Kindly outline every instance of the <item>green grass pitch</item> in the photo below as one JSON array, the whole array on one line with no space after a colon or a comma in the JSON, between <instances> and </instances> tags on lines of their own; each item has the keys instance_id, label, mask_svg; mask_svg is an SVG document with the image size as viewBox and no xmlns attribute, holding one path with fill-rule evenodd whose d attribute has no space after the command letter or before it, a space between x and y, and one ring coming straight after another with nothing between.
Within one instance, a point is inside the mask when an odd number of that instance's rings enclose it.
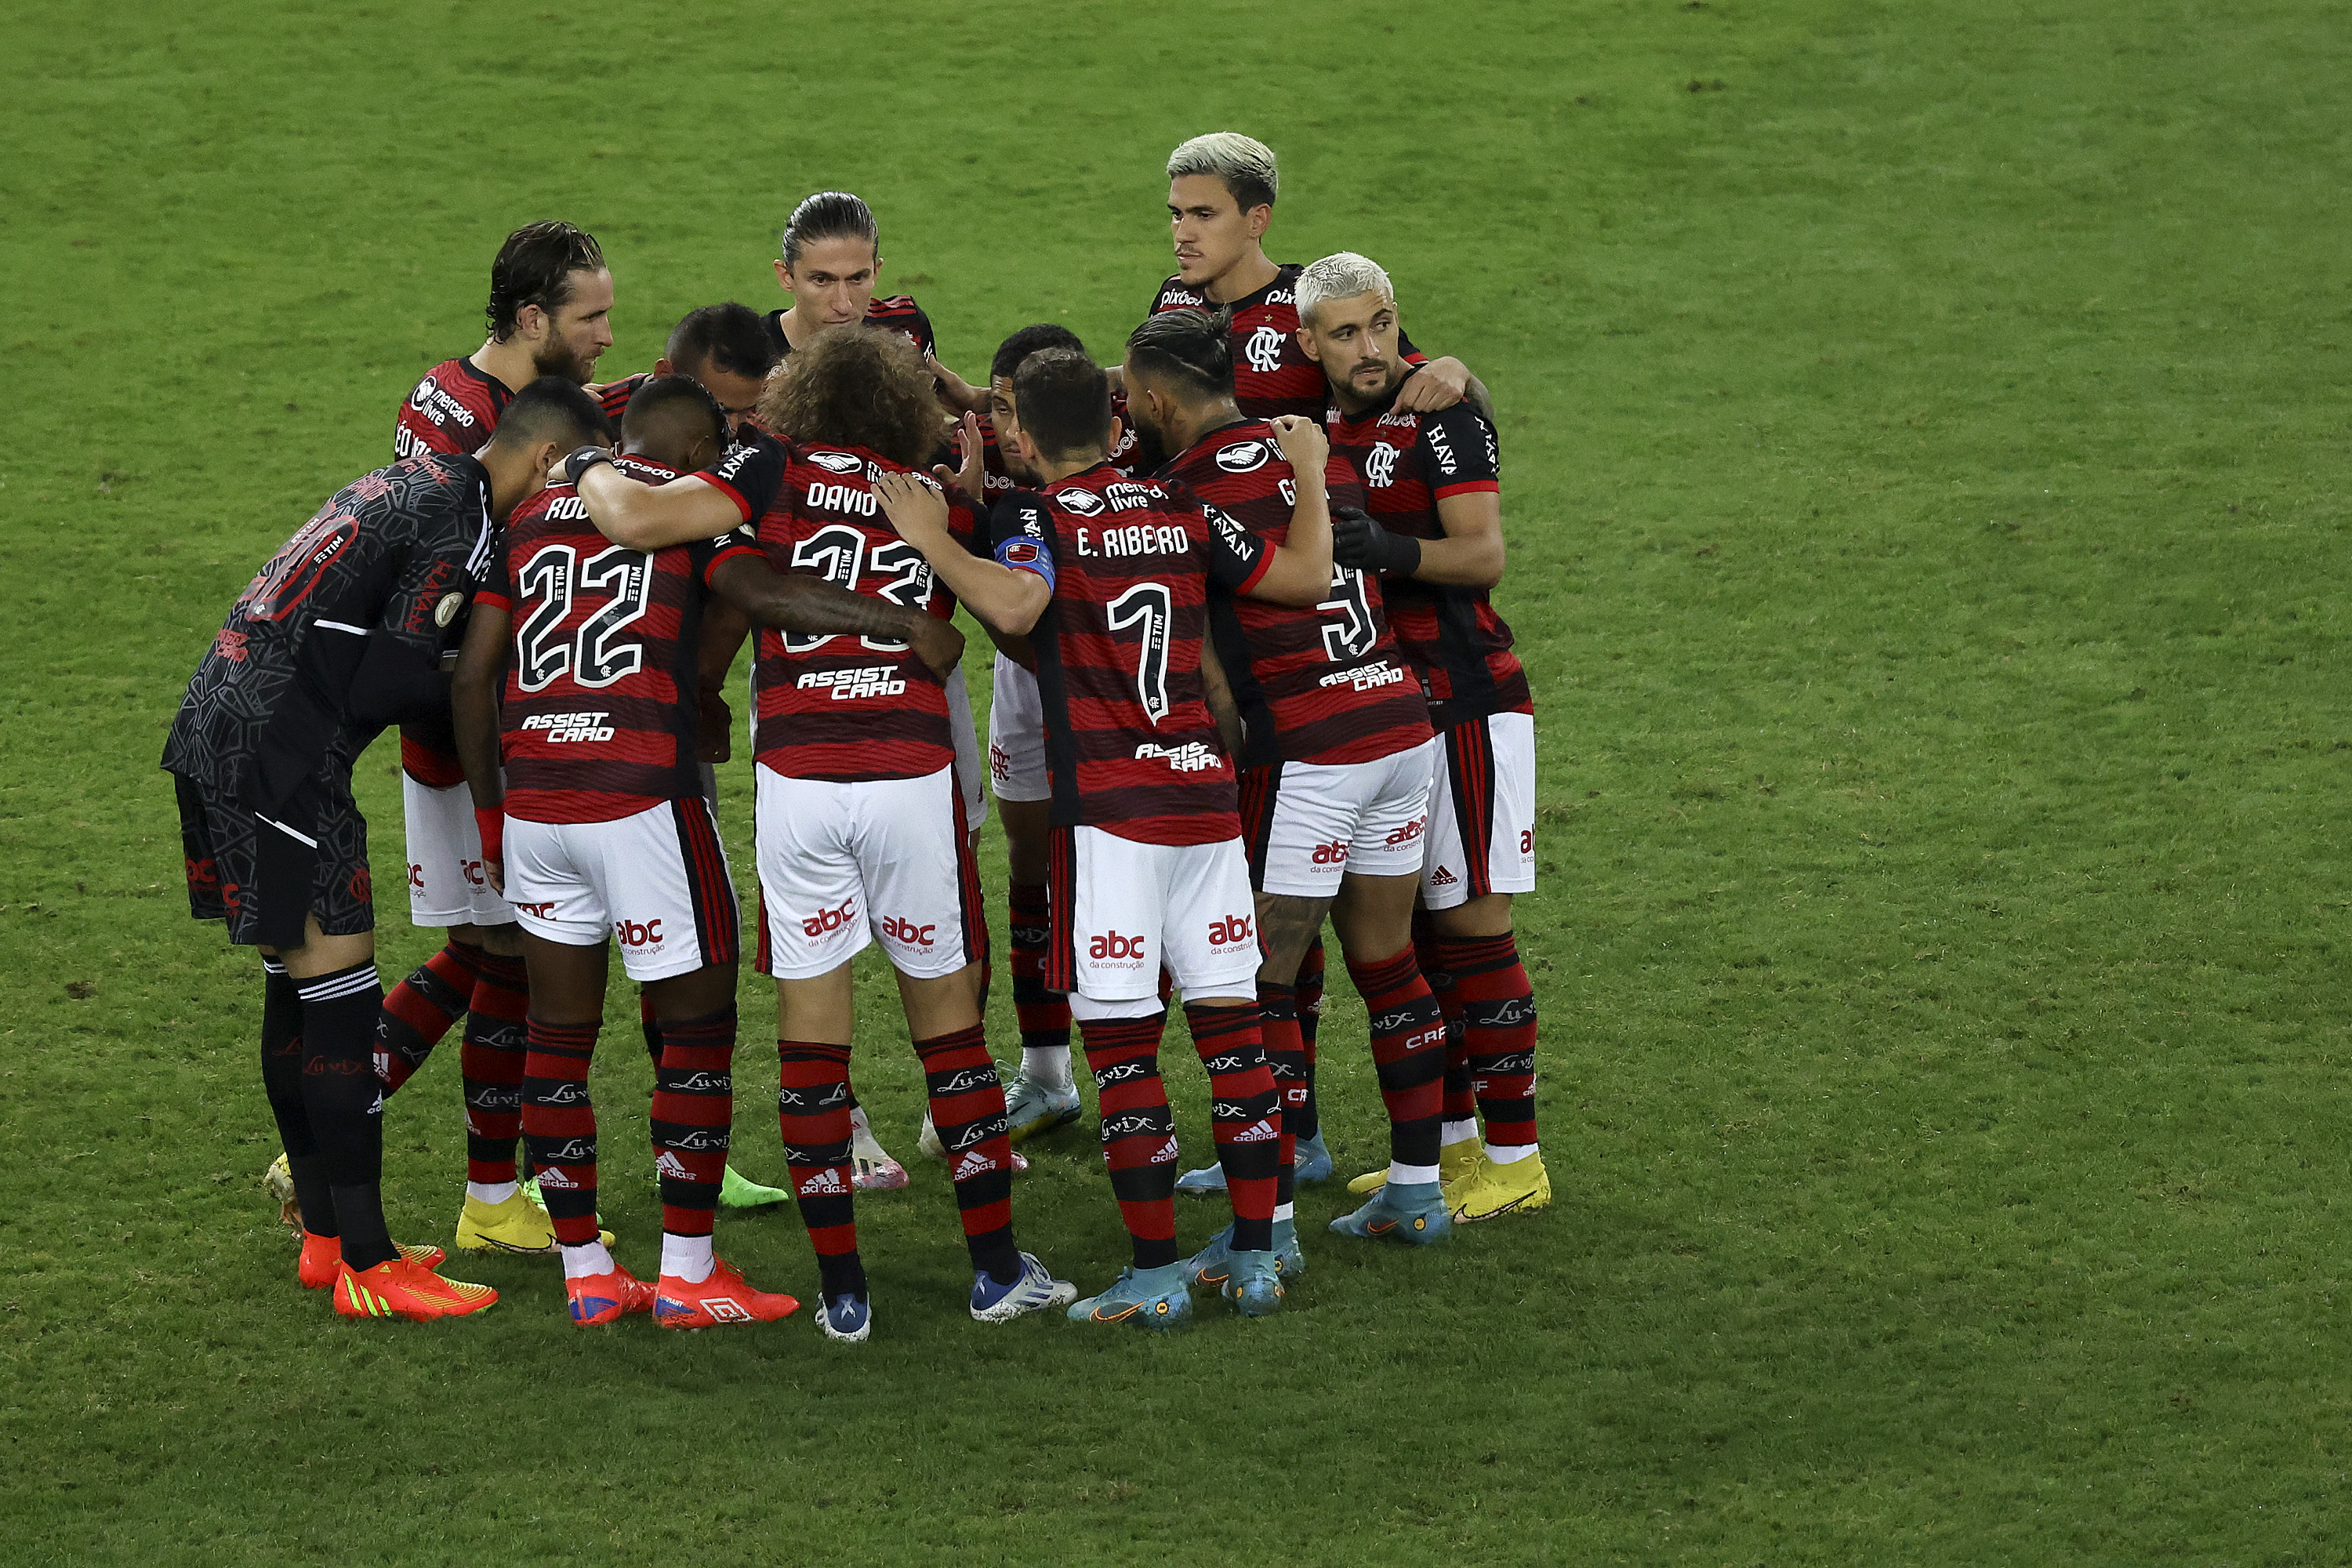
<instances>
[{"instance_id":1,"label":"green grass pitch","mask_svg":"<svg viewBox=\"0 0 2352 1568\"><path fill-rule=\"evenodd\" d=\"M2329 1563L2348 1558L2346 1312L2347 592L2352 7L2251 1L1558 0L1477 5L807 7L261 4L99 8L26 0L0 15L0 334L13 375L0 437L0 1559L10 1563ZM254 1066L255 964L185 917L160 741L184 680L236 587L325 494L387 457L394 404L425 365L476 345L488 257L514 224L562 215L602 237L620 290L611 371L640 369L686 308L771 299L773 228L799 194L846 184L877 207L892 284L916 291L967 375L1012 327L1055 318L1108 354L1168 268L1159 161L1183 136L1245 128L1282 153L1279 258L1360 247L1391 268L1416 341L1467 360L1501 404L1511 573L1499 593L1538 692L1542 884L1518 921L1539 994L1551 1210L1411 1256L1317 1240L1339 1197L1304 1197L1312 1269L1282 1316L1170 1337L972 1323L944 1176L861 1205L879 1320L872 1344L840 1355L807 1322L693 1338L569 1329L552 1268L504 1260L460 1271L508 1292L486 1320L427 1329L346 1324L302 1293L256 1177L274 1148ZM1118 1263L1117 1217L1083 1128L1046 1142L1015 1200L1024 1241L1085 1284ZM396 1235L446 1240L462 1151L453 1047L393 1107L387 1182ZM607 1215L641 1264L656 1224L635 1116L646 1068L623 1008L606 1039ZM1381 1148L1359 1005L1341 983L1325 1034L1329 1126L1348 1172ZM911 1158L918 1079L879 976L867 976L857 1072L887 1142ZM759 1279L813 1288L806 1237L786 1212L726 1221L721 1244ZM772 1001L747 973L740 1163L781 1173L761 1065ZM397 888L397 795L389 745L363 764L381 886ZM388 899L381 963L395 978L430 949ZM1175 1067L1189 1145L1205 1147L1198 1068ZM725 826L747 839L746 763L729 769Z\"/></svg>"}]
</instances>

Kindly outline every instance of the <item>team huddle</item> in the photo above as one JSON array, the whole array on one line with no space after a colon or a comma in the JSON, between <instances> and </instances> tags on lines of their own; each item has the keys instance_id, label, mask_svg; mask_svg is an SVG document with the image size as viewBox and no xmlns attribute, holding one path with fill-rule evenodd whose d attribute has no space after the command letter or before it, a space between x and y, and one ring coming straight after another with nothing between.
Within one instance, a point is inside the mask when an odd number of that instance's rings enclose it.
<instances>
[{"instance_id":1,"label":"team huddle","mask_svg":"<svg viewBox=\"0 0 2352 1568\"><path fill-rule=\"evenodd\" d=\"M593 238L559 222L518 229L495 259L483 347L429 371L397 414L393 462L339 490L247 584L190 683L162 761L177 785L192 911L262 954L262 1076L302 1237L297 1275L347 1316L426 1319L480 1311L498 1293L442 1276L440 1247L394 1243L380 1200L383 1107L459 1022L468 1167L454 1246L560 1258L573 1323L645 1313L674 1330L783 1319L799 1301L751 1283L713 1250L719 1209L795 1202L817 1257L819 1328L834 1341L866 1340L874 1310L856 1226L856 1195L907 1184L850 1084L854 957L877 943L890 963L927 1091L919 1147L948 1165L982 1322L1063 1308L1074 1321L1170 1328L1191 1318L1196 1285L1253 1317L1276 1311L1305 1270L1293 1192L1334 1174L1314 1096L1327 921L1365 1008L1391 1150L1332 1233L1415 1246L1549 1202L1534 1113L1536 1005L1512 935L1511 897L1534 888L1534 729L1528 683L1487 595L1504 571L1496 437L1486 391L1457 359L1427 360L1402 332L1390 277L1362 254L1277 267L1263 248L1278 186L1272 152L1223 132L1179 146L1166 169L1177 267L1108 367L1058 325L1012 332L977 385L939 363L929 321L908 296L879 298L878 225L856 195L821 192L792 213L775 266L787 307L706 306L680 321L651 371L598 383L615 288ZM749 639L757 907L752 961L777 986L778 1109L788 1188L762 1187L730 1165L741 915L715 818L716 773L734 751L727 681ZM1093 1078L1108 1184L1132 1243L1129 1265L1085 1299L1014 1237L1015 1144L1079 1120L1072 1026ZM598 1217L598 1119L589 1085L614 945L639 993L662 1236L653 1279L623 1268ZM411 918L446 942L387 995L375 970L366 829L351 786L359 753L399 726ZM993 970L976 849L992 798L1005 838L1018 1070L1000 1073L982 1024ZM1209 1080L1215 1163L1182 1173L1158 1058L1170 1002L1179 999ZM995 647L985 763L966 693L961 605ZM1225 1195L1231 1223L1188 1257L1175 1237L1177 1192Z\"/></svg>"}]
</instances>

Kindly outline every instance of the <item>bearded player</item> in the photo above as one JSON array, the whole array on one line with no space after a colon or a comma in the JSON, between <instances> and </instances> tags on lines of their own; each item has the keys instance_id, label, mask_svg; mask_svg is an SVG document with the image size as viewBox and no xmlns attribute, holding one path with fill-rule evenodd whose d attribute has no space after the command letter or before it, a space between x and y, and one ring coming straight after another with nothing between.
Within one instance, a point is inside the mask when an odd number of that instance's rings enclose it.
<instances>
[{"instance_id":1,"label":"bearded player","mask_svg":"<svg viewBox=\"0 0 2352 1568\"><path fill-rule=\"evenodd\" d=\"M997 1322L1068 1301L1076 1291L1015 1245L1011 1224L1012 1152L1004 1134L1003 1095L981 1026L977 968L984 931L940 668L891 634L793 636L761 632L757 669L757 846L761 883L761 968L775 976L779 1002L780 1115L788 1163L822 1272L819 1327L835 1341L865 1340L873 1310L855 1226L847 1067L855 1015L851 959L877 941L890 961L950 1170L974 1278L969 1308L976 1320ZM751 521L772 561L880 603L936 616L946 637L954 602L921 556L879 521L876 482L895 474L938 490L915 470L937 445L936 405L922 359L898 335L854 325L820 333L803 345L761 401L759 423L778 435L733 447L717 468L653 490L590 472L580 487L592 518L606 535L637 549L706 538Z\"/></svg>"},{"instance_id":2,"label":"bearded player","mask_svg":"<svg viewBox=\"0 0 2352 1568\"><path fill-rule=\"evenodd\" d=\"M1512 930L1512 895L1533 890L1535 769L1532 698L1508 628L1488 600L1504 570L1496 441L1492 423L1467 403L1433 411L1408 409L1402 394L1423 373L1402 360L1397 304L1389 275L1365 257L1343 252L1312 263L1299 277L1300 342L1328 374L1332 442L1363 477L1369 514L1335 530L1335 558L1381 578L1393 626L1426 690L1444 755L1434 777L1421 895L1433 937L1423 967L1460 1043L1450 1047L1444 1139L1448 1206L1455 1222L1473 1223L1545 1207L1551 1194L1538 1143L1535 1100L1536 1005ZM1376 1172L1349 1184L1366 1192L1387 1179Z\"/></svg>"},{"instance_id":3,"label":"bearded player","mask_svg":"<svg viewBox=\"0 0 2352 1568\"><path fill-rule=\"evenodd\" d=\"M1302 420L1286 420L1279 437L1302 456L1295 537L1276 549L1153 482L1122 478L1107 458L1113 426L1107 376L1080 353L1053 349L1027 357L1015 374L1018 456L1044 489L1016 492L997 509L995 562L960 553L937 496L897 480L877 486L892 521L988 626L1030 641L1039 670L1053 791L1052 929L1046 985L1068 993L1097 1089L1107 1163L1133 1247L1132 1263L1108 1289L1070 1308L1073 1320L1168 1329L1191 1316L1188 1279L1174 1238L1172 1196L1177 1142L1157 1060L1166 1010L1158 987L1163 968L1181 990L1191 1035L1211 1079L1213 1126L1234 1211L1223 1291L1247 1316L1275 1311L1285 1297L1273 1232L1281 1148L1279 1100L1263 1051L1254 981L1258 954L1230 765L1211 712L1210 688L1222 679L1202 636L1210 582L1290 604L1321 599L1329 575L1321 433Z\"/></svg>"},{"instance_id":4,"label":"bearded player","mask_svg":"<svg viewBox=\"0 0 2352 1568\"><path fill-rule=\"evenodd\" d=\"M1435 751L1425 702L1387 626L1378 584L1350 567L1334 564L1326 598L1301 608L1218 592L1209 598L1209 629L1240 713L1240 805L1263 952L1256 985L1268 1058L1284 1091L1285 1135L1296 1146L1306 1100L1304 1047L1297 1029L1294 978L1307 945L1330 915L1370 1020L1371 1052L1391 1123L1390 1182L1370 1205L1333 1224L1339 1233L1425 1245L1451 1231L1438 1174L1445 1028L1416 962L1411 929ZM1178 455L1160 472L1160 480L1276 546L1288 537L1299 484L1267 423L1243 417L1233 397L1232 338L1219 316L1184 310L1151 316L1129 339L1124 376L1134 415ZM1343 458L1328 455L1323 480L1340 515L1361 511L1362 485ZM1278 1193L1276 1247L1286 1272L1302 1267L1286 1190ZM1222 1235L1188 1264L1195 1283L1221 1283L1231 1238Z\"/></svg>"},{"instance_id":5,"label":"bearded player","mask_svg":"<svg viewBox=\"0 0 2352 1568\"><path fill-rule=\"evenodd\" d=\"M262 1071L306 1231L297 1277L313 1289L332 1286L335 1308L345 1316L427 1318L469 1314L495 1302L496 1292L435 1275L437 1249L401 1249L390 1240L381 1199L383 1099L373 1065L383 994L375 971L366 827L350 789L353 763L385 725L414 713L446 710L448 679L440 662L491 561L497 522L540 487L553 457L605 431L600 410L576 384L554 376L528 384L509 404L509 423L477 456L423 454L363 477L336 494L247 584L190 682L162 760L176 779L193 916L226 921L232 943L259 948L262 959Z\"/></svg>"}]
</instances>

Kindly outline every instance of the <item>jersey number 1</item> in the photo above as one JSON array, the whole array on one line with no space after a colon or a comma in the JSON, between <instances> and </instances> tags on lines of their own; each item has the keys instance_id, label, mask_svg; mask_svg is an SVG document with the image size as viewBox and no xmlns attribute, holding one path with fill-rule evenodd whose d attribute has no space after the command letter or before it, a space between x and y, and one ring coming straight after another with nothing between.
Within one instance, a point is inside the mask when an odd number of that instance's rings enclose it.
<instances>
[{"instance_id":1,"label":"jersey number 1","mask_svg":"<svg viewBox=\"0 0 2352 1568\"><path fill-rule=\"evenodd\" d=\"M1145 582L1129 588L1108 605L1108 626L1116 637L1131 631L1139 645L1136 678L1139 700L1154 725L1167 716L1170 707L1168 682L1172 603L1169 588L1160 584Z\"/></svg>"}]
</instances>

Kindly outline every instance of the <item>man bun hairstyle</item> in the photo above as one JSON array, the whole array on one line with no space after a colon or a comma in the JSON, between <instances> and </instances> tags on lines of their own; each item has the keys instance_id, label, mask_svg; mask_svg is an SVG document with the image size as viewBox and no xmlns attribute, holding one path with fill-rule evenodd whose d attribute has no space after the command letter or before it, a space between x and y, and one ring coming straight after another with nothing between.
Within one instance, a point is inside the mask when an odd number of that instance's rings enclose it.
<instances>
[{"instance_id":1,"label":"man bun hairstyle","mask_svg":"<svg viewBox=\"0 0 2352 1568\"><path fill-rule=\"evenodd\" d=\"M1167 386L1190 405L1234 394L1231 311L1185 309L1155 313L1133 331L1127 342L1128 357L1140 374Z\"/></svg>"},{"instance_id":2,"label":"man bun hairstyle","mask_svg":"<svg viewBox=\"0 0 2352 1568\"><path fill-rule=\"evenodd\" d=\"M568 223L549 221L530 224L509 234L493 262L490 293L486 310L490 337L502 343L515 334L520 310L534 304L552 316L570 299L572 273L601 271L606 264L595 238Z\"/></svg>"},{"instance_id":3,"label":"man bun hairstyle","mask_svg":"<svg viewBox=\"0 0 2352 1568\"><path fill-rule=\"evenodd\" d=\"M760 424L791 442L863 447L908 468L920 469L939 449L944 437L944 413L934 395L931 374L913 342L899 332L853 323L822 330L789 357L783 373L770 380L755 411Z\"/></svg>"},{"instance_id":4,"label":"man bun hairstyle","mask_svg":"<svg viewBox=\"0 0 2352 1568\"><path fill-rule=\"evenodd\" d=\"M1075 455L1105 451L1113 417L1108 377L1082 351L1053 347L1030 355L1021 363L1013 376L1021 427L1048 459L1064 460Z\"/></svg>"},{"instance_id":5,"label":"man bun hairstyle","mask_svg":"<svg viewBox=\"0 0 2352 1568\"><path fill-rule=\"evenodd\" d=\"M1048 349L1065 349L1085 353L1084 342L1073 331L1055 323L1038 323L1019 330L1006 338L996 351L991 364L991 380L1013 378L1021 363L1033 353Z\"/></svg>"},{"instance_id":6,"label":"man bun hairstyle","mask_svg":"<svg viewBox=\"0 0 2352 1568\"><path fill-rule=\"evenodd\" d=\"M1275 153L1262 142L1235 132L1217 132L1192 138L1173 150L1167 163L1167 175L1171 180L1192 175L1213 175L1221 180L1243 214L1258 205L1273 205L1278 192L1278 172Z\"/></svg>"},{"instance_id":7,"label":"man bun hairstyle","mask_svg":"<svg viewBox=\"0 0 2352 1568\"><path fill-rule=\"evenodd\" d=\"M625 445L659 460L675 461L699 438L708 436L723 448L728 439L729 423L724 408L700 383L683 373L647 379L634 392L622 417L620 433Z\"/></svg>"},{"instance_id":8,"label":"man bun hairstyle","mask_svg":"<svg viewBox=\"0 0 2352 1568\"><path fill-rule=\"evenodd\" d=\"M511 448L550 441L567 450L589 444L611 444L615 436L597 397L564 376L540 376L517 393L500 415L493 437L494 443Z\"/></svg>"},{"instance_id":9,"label":"man bun hairstyle","mask_svg":"<svg viewBox=\"0 0 2352 1568\"><path fill-rule=\"evenodd\" d=\"M1297 310L1302 321L1311 327L1314 310L1327 300L1352 298L1364 293L1377 293L1393 308L1396 300L1389 274L1369 258L1358 253L1341 252L1320 258L1303 268L1295 286Z\"/></svg>"},{"instance_id":10,"label":"man bun hairstyle","mask_svg":"<svg viewBox=\"0 0 2352 1568\"><path fill-rule=\"evenodd\" d=\"M730 301L697 309L679 321L667 340L664 355L678 374L693 376L712 366L733 374L763 380L781 355L777 353L758 311L741 303Z\"/></svg>"},{"instance_id":11,"label":"man bun hairstyle","mask_svg":"<svg viewBox=\"0 0 2352 1568\"><path fill-rule=\"evenodd\" d=\"M837 238L862 239L874 247L878 259L878 227L870 208L860 197L845 192L827 191L808 195L793 210L781 234L780 255L788 271L795 268L806 245L821 240Z\"/></svg>"}]
</instances>

